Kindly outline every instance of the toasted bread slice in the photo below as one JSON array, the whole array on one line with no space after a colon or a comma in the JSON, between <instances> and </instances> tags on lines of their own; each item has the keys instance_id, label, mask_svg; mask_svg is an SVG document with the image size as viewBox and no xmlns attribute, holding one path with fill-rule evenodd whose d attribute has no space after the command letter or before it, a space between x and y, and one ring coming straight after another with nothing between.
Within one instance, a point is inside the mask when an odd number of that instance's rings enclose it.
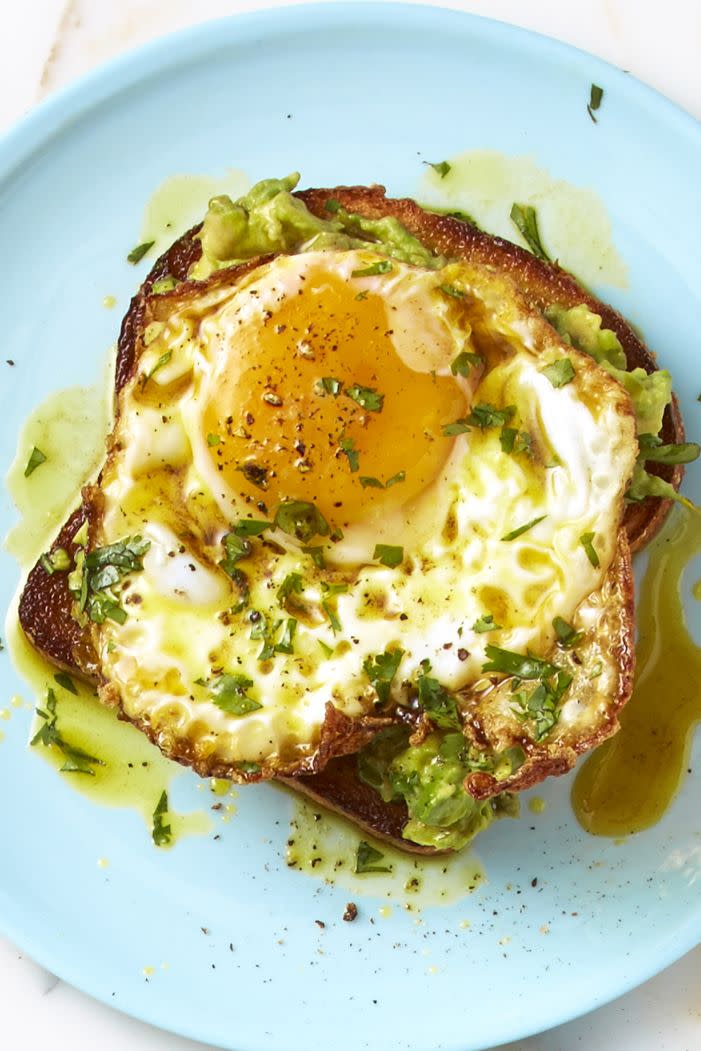
<instances>
[{"instance_id":1,"label":"toasted bread slice","mask_svg":"<svg viewBox=\"0 0 701 1051\"><path fill-rule=\"evenodd\" d=\"M604 326L615 331L624 349L629 366L655 370L655 358L624 319L581 287L570 274L510 243L487 235L460 220L427 212L410 199L386 199L383 188L344 187L327 190L308 190L298 195L311 210L321 216L330 197L345 208L371 218L392 214L428 247L447 256L491 267L496 273L510 277L533 310L542 311L550 305L566 308L583 303L602 317ZM562 773L573 765L577 754L613 733L617 726L616 713L629 697L634 659L630 634L632 595L629 548L641 548L659 527L670 505L666 500L650 499L628 507L617 560L606 581L611 616L601 619L590 643L610 656L609 673L617 675L604 705L599 705L590 732L580 737L564 734L551 748L529 748L526 762L506 784L484 774L473 774L469 788L476 797L486 798L504 790L525 788L551 773ZM51 661L90 680L98 680L98 665L88 632L80 627L71 615L72 602L64 574L48 575L39 562L30 572L19 606L20 623L33 645ZM406 849L412 847L400 835L407 818L404 804L386 804L356 777L354 760L334 757L321 773L290 779L291 785L347 815L366 830L389 839ZM183 282L201 253L197 227L185 234L158 260L130 305L119 336L115 390L121 390L134 368L150 290L154 282L170 275ZM73 513L52 546L73 550L73 537L87 516L82 506ZM666 411L662 435L665 442L683 441L682 423L675 400ZM491 738L489 711L475 704L472 721L476 740ZM586 710L592 687L582 680L571 688L576 707ZM678 487L683 468L660 467L661 475ZM364 741L350 733L347 747L334 753L356 750ZM173 754L174 758L199 768L189 755ZM513 741L524 738L515 724L510 730ZM432 848L416 848L431 854Z\"/></svg>"}]
</instances>

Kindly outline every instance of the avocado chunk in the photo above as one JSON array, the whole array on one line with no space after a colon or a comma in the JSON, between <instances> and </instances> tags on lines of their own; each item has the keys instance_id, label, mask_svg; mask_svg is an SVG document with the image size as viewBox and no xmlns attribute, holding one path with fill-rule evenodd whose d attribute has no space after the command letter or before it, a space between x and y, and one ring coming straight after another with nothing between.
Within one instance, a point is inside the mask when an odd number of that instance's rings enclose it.
<instances>
[{"instance_id":1,"label":"avocado chunk","mask_svg":"<svg viewBox=\"0 0 701 1051\"><path fill-rule=\"evenodd\" d=\"M332 201L328 202L328 217L320 218L312 214L303 202L292 193L299 180L299 173L294 173L282 179L268 179L257 183L243 196L234 202L226 194L212 198L199 235L202 246L202 257L190 270L190 277L202 280L216 270L267 254L306 251L348 250L369 247L381 254L405 263L433 268L443 265L443 258L432 254L392 216L373 220L348 212Z\"/></svg>"}]
</instances>

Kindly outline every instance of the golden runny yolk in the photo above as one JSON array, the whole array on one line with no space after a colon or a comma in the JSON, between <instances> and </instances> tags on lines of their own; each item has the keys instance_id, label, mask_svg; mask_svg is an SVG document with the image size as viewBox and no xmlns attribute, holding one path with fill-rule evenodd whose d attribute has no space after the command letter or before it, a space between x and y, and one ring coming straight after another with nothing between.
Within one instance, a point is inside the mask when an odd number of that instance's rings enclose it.
<instances>
[{"instance_id":1,"label":"golden runny yolk","mask_svg":"<svg viewBox=\"0 0 701 1051\"><path fill-rule=\"evenodd\" d=\"M234 344L227 347L203 412L211 457L230 489L253 507L263 505L270 514L285 498L313 502L332 525L346 527L410 503L434 480L448 456L452 443L442 435L442 426L466 413L466 397L454 379L411 370L400 358L393 344L392 317L399 317L382 296L371 291L359 299L359 283L320 267L306 273L300 290L279 297L275 312L238 325ZM402 477L386 488L361 483L361 478L372 478L383 484ZM373 411L372 402L382 395L381 411ZM375 394L365 395L356 388L368 388Z\"/></svg>"}]
</instances>

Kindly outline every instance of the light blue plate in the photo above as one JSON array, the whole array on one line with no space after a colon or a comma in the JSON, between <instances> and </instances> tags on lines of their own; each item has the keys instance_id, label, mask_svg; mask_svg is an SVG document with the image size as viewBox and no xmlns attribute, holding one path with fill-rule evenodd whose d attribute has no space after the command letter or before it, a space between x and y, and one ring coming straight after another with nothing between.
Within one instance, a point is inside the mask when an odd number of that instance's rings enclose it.
<instances>
[{"instance_id":1,"label":"light blue plate","mask_svg":"<svg viewBox=\"0 0 701 1051\"><path fill-rule=\"evenodd\" d=\"M138 276L123 260L138 230L142 206L157 184L172 173L242 167L255 178L302 168L304 185L383 181L395 193L413 190L422 157L432 160L477 147L533 156L554 175L597 190L613 217L615 242L631 269L630 293L615 295L615 303L637 321L674 376L692 438L701 432L699 341L701 272L698 182L701 169L701 132L693 120L622 72L551 40L461 14L419 7L346 4L270 11L210 24L156 42L96 72L41 106L0 144L0 244L2 252L2 357L17 360L13 371L1 363L0 464L10 463L20 423L47 392L97 376L98 357L115 336L116 316L99 305L107 291L124 303ZM0 927L26 951L68 981L112 1005L163 1027L229 1048L307 1051L313 1038L344 1051L371 1049L474 1049L533 1033L600 1005L654 974L701 940L699 777L694 771L661 824L621 845L586 836L574 821L563 780L546 786L547 814L493 827L478 843L490 883L456 906L426 910L422 927L398 908L389 919L370 924L368 902L355 925L340 921L347 894L286 870L283 857L290 801L268 787L241 792L240 812L218 841L193 837L166 854L152 849L136 816L92 806L26 750L27 720L14 717L0 752ZM605 88L605 106L595 127L585 109L592 80ZM17 569L2 553L0 605L6 604L16 584ZM22 688L4 652L0 657L2 696ZM180 803L201 807L194 778L185 777ZM146 984L141 967L162 961L171 966ZM688 492L701 496L699 466L688 474ZM0 528L4 534L14 515L5 493ZM107 876L94 864L101 853L112 860ZM322 937L314 919L328 922Z\"/></svg>"}]
</instances>

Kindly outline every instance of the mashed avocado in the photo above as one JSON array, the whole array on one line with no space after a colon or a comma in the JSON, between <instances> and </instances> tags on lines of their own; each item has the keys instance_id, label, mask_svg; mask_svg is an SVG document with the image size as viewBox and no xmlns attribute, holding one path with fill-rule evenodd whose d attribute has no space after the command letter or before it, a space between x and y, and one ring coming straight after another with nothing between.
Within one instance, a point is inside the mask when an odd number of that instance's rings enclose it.
<instances>
[{"instance_id":1,"label":"mashed avocado","mask_svg":"<svg viewBox=\"0 0 701 1051\"><path fill-rule=\"evenodd\" d=\"M505 813L517 817L518 802L514 796L504 793L495 799L482 802L476 800L464 789L464 780L471 771L487 768L484 760L470 755L468 743L462 733L434 731L420 745L409 746L409 730L397 727L392 727L380 733L358 756L358 770L360 778L374 788L385 802L404 800L409 813L409 821L403 831L403 837L419 844L440 848L460 849L487 827L495 817ZM504 764L503 776L507 775L518 760L514 757Z\"/></svg>"},{"instance_id":2,"label":"mashed avocado","mask_svg":"<svg viewBox=\"0 0 701 1051\"><path fill-rule=\"evenodd\" d=\"M307 209L306 205L292 194L299 180L299 173L293 173L285 178L264 180L254 185L247 194L233 202L227 195L211 199L199 237L202 245L202 256L192 269L190 277L203 279L214 271L260 255L319 250L346 250L371 247L382 254L406 263L432 268L443 266L446 260L432 254L392 216L373 220L349 213L332 200L327 203L328 218L318 218Z\"/></svg>"},{"instance_id":3,"label":"mashed avocado","mask_svg":"<svg viewBox=\"0 0 701 1051\"><path fill-rule=\"evenodd\" d=\"M663 448L676 450L677 454L663 460L651 451L661 430L665 410L672 397L671 376L667 370L658 370L648 374L643 368L627 369L624 351L615 333L602 327L602 318L588 309L584 303L567 310L554 306L545 311L545 316L565 341L591 356L625 388L630 396L635 414L640 446L640 455L626 495L627 500L635 502L650 496L676 500L690 507L694 507L689 501L679 495L670 483L646 470L647 460L671 463L690 462L698 456L697 448L688 445Z\"/></svg>"}]
</instances>

